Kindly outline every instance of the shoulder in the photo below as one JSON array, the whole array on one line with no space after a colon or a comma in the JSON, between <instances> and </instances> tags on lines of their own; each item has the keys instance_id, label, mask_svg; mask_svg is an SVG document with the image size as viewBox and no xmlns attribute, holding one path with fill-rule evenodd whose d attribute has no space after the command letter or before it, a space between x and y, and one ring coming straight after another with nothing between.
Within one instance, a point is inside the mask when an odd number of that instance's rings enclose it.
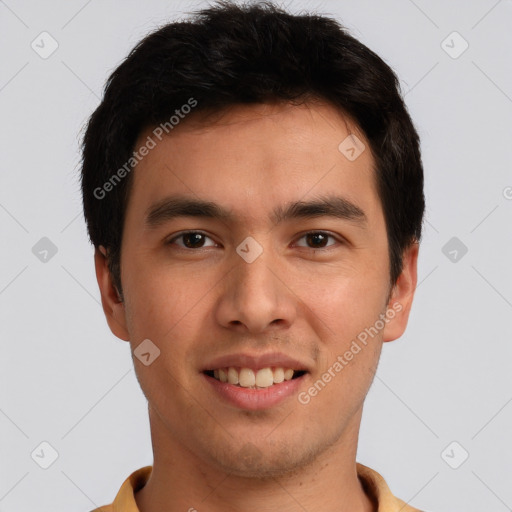
<instances>
[{"instance_id":1,"label":"shoulder","mask_svg":"<svg viewBox=\"0 0 512 512\"><path fill-rule=\"evenodd\" d=\"M377 512L424 512L409 505L399 498L393 495L383 476L373 469L359 463L357 463L357 473L364 490L367 494L377 505Z\"/></svg>"},{"instance_id":2,"label":"shoulder","mask_svg":"<svg viewBox=\"0 0 512 512\"><path fill-rule=\"evenodd\" d=\"M132 472L123 482L114 500L111 504L102 506L95 509L89 512L116 512L120 511L127 512L138 512L138 510L134 495L139 490L145 485L152 471L152 466L145 466Z\"/></svg>"}]
</instances>

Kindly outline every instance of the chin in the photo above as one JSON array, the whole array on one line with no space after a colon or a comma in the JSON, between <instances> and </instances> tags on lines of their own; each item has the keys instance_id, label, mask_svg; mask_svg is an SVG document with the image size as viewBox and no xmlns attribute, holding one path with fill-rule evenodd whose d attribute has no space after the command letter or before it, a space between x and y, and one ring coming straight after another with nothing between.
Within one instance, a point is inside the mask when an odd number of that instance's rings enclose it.
<instances>
[{"instance_id":1,"label":"chin","mask_svg":"<svg viewBox=\"0 0 512 512\"><path fill-rule=\"evenodd\" d=\"M250 442L246 442L239 450L225 450L217 454L209 454L214 460L214 464L222 471L237 477L264 480L268 480L284 476L291 476L315 460L322 450L315 451L306 449L303 443L299 443L296 448L287 445L273 446L267 444L263 447L259 447Z\"/></svg>"}]
</instances>

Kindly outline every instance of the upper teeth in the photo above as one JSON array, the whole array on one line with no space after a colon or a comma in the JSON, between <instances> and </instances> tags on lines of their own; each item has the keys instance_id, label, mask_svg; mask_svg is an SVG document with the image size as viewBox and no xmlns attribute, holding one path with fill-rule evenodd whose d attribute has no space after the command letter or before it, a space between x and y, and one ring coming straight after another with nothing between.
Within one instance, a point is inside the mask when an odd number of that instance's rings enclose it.
<instances>
[{"instance_id":1,"label":"upper teeth","mask_svg":"<svg viewBox=\"0 0 512 512\"><path fill-rule=\"evenodd\" d=\"M238 369L234 367L214 369L214 377L222 382L227 382L231 384L247 388L252 388L257 387L264 388L293 378L294 370L289 368L285 369L281 367L271 368L269 367L260 369L255 373L251 368L242 368Z\"/></svg>"}]
</instances>

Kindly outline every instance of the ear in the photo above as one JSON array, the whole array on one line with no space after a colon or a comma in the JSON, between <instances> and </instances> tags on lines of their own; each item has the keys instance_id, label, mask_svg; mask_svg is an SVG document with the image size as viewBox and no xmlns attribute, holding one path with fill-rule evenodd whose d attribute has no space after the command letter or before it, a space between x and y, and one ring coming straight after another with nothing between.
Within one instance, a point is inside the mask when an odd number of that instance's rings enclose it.
<instances>
[{"instance_id":1,"label":"ear","mask_svg":"<svg viewBox=\"0 0 512 512\"><path fill-rule=\"evenodd\" d=\"M402 271L400 275L392 289L389 301L387 307L387 311L386 315L389 319L384 328L383 333L383 341L386 342L392 341L400 337L404 332L407 325L409 316L417 283L417 263L419 248L419 243L413 243L403 252L403 264Z\"/></svg>"},{"instance_id":2,"label":"ear","mask_svg":"<svg viewBox=\"0 0 512 512\"><path fill-rule=\"evenodd\" d=\"M94 257L95 263L96 276L100 291L103 310L108 324L113 334L122 340L129 341L129 334L126 325L126 320L125 307L112 280L111 274L108 267L107 253L103 245L96 248Z\"/></svg>"}]
</instances>

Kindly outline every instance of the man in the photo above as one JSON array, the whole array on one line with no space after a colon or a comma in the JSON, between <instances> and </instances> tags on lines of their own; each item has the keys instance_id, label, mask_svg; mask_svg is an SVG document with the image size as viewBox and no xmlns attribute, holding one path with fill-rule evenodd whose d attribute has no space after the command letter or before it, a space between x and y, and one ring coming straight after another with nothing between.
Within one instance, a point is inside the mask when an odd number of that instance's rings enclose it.
<instances>
[{"instance_id":1,"label":"man","mask_svg":"<svg viewBox=\"0 0 512 512\"><path fill-rule=\"evenodd\" d=\"M95 252L95 267L106 319L114 335L130 343L137 377L148 402L154 463L131 474L122 485L113 504L96 510L106 512L243 511L404 512L416 510L394 496L379 473L356 462L357 443L364 400L374 377L383 343L399 338L405 330L417 280L417 259L424 205L423 176L418 137L398 91L396 75L380 58L344 31L334 20L316 15L293 16L268 3L245 7L221 2L186 21L168 24L144 39L109 78L102 103L92 116L84 136L82 182L85 217Z\"/></svg>"}]
</instances>

